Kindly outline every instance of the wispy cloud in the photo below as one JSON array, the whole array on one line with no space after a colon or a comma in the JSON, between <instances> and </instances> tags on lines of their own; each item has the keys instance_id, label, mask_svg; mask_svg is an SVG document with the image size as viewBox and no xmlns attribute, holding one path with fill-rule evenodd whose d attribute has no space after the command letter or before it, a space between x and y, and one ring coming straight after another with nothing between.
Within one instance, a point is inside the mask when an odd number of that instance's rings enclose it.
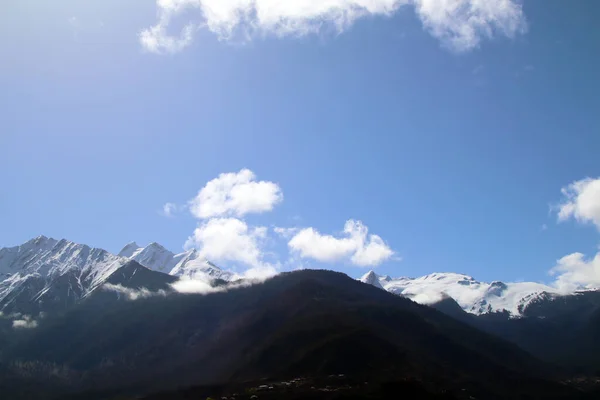
<instances>
[{"instance_id":1,"label":"wispy cloud","mask_svg":"<svg viewBox=\"0 0 600 400\"><path fill-rule=\"evenodd\" d=\"M117 285L106 283L102 286L102 290L111 291L123 296L129 300L135 301L136 300L156 296L166 296L167 292L163 290L155 291L151 291L145 288L135 289L125 287L121 285Z\"/></svg>"},{"instance_id":2,"label":"wispy cloud","mask_svg":"<svg viewBox=\"0 0 600 400\"><path fill-rule=\"evenodd\" d=\"M177 204L169 202L164 204L162 210L161 214L166 217L172 217L178 212L180 208Z\"/></svg>"},{"instance_id":3,"label":"wispy cloud","mask_svg":"<svg viewBox=\"0 0 600 400\"><path fill-rule=\"evenodd\" d=\"M300 36L331 29L341 33L350 27L358 19L370 16L391 16L403 8L412 7L428 32L442 42L444 46L456 51L467 51L479 46L482 39L501 35L511 38L526 31L527 25L520 1L516 0L330 0L289 0L285 1L265 0L157 0L158 20L156 24L140 33L140 41L146 50L157 53L180 51L191 44L195 31L203 27L214 33L224 40L233 39L237 34L248 39L258 35L291 36ZM187 24L177 36L168 35L167 31L174 18L191 10L199 10L202 17L196 22Z\"/></svg>"},{"instance_id":4,"label":"wispy cloud","mask_svg":"<svg viewBox=\"0 0 600 400\"><path fill-rule=\"evenodd\" d=\"M300 229L301 228L295 227L274 227L273 230L275 233L285 239L289 239L293 237Z\"/></svg>"}]
</instances>

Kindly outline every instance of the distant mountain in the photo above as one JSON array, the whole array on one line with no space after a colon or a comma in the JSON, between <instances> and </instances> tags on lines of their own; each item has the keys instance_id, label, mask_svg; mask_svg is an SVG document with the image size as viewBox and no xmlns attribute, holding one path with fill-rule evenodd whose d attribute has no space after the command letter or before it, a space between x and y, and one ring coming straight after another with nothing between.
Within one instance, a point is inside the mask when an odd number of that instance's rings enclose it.
<instances>
[{"instance_id":1,"label":"distant mountain","mask_svg":"<svg viewBox=\"0 0 600 400\"><path fill-rule=\"evenodd\" d=\"M455 320L433 309L358 282L340 273L325 271L299 271L279 275L263 283L206 295L183 295L153 296L135 301L124 301L103 308L94 298L104 292L96 292L61 316L41 321L37 328L24 335L4 351L4 358L43 365L55 365L79 377L62 390L88 390L81 398L134 398L160 390L185 386L268 381L284 382L299 377L316 379L344 375L362 384L414 381L427 390L451 398L574 398L580 391L566 385L553 382L553 370L513 345ZM241 398L250 398L253 392L244 392Z\"/></svg>"},{"instance_id":2,"label":"distant mountain","mask_svg":"<svg viewBox=\"0 0 600 400\"><path fill-rule=\"evenodd\" d=\"M128 244L119 252L119 256L133 260L153 270L167 273L170 275L192 279L203 279L207 280L220 279L226 281L230 281L240 279L235 273L221 269L202 257L196 249L192 249L182 253L175 254L166 249L161 245L157 243L152 243L145 247L140 247L134 242Z\"/></svg>"},{"instance_id":3,"label":"distant mountain","mask_svg":"<svg viewBox=\"0 0 600 400\"><path fill-rule=\"evenodd\" d=\"M126 245L118 255L111 254L105 250L71 242L65 239L59 240L43 236L39 236L21 245L8 248L0 248L0 311L6 314L23 314L35 316L42 312L59 312L67 309L107 283L116 271L126 272L122 268L132 261L136 262L139 271L135 279L123 282L124 286L153 290L156 274L150 274L150 270L173 276L167 279L160 278L159 281L175 281L180 278L203 280L210 283L216 280L228 282L239 278L236 274L221 269L201 257L195 249L176 255L155 242L143 248L133 242Z\"/></svg>"},{"instance_id":4,"label":"distant mountain","mask_svg":"<svg viewBox=\"0 0 600 400\"><path fill-rule=\"evenodd\" d=\"M468 276L450 273L437 273L418 278L393 278L382 276L370 272L359 280L385 290L431 306L451 317L510 341L539 358L571 370L587 374L600 374L600 343L597 339L600 335L600 290L583 290L568 294L558 293L554 288L535 283L508 283L496 282L490 283L480 282Z\"/></svg>"},{"instance_id":5,"label":"distant mountain","mask_svg":"<svg viewBox=\"0 0 600 400\"><path fill-rule=\"evenodd\" d=\"M20 246L0 249L0 276L5 277L0 283L0 309L5 313L16 313L33 314L67 308L98 287L114 272L124 265L126 261L104 250L78 244L64 240L58 240L40 236Z\"/></svg>"},{"instance_id":6,"label":"distant mountain","mask_svg":"<svg viewBox=\"0 0 600 400\"><path fill-rule=\"evenodd\" d=\"M561 295L557 289L539 283L529 282L507 283L496 281L489 283L478 281L469 276L455 273L435 273L417 278L392 278L388 276L380 276L371 271L359 280L382 288L392 293L404 296L422 304L435 304L447 297L454 299L459 306L466 312L477 315L498 312L507 312L513 316L521 316L529 306L546 297L557 297Z\"/></svg>"},{"instance_id":7,"label":"distant mountain","mask_svg":"<svg viewBox=\"0 0 600 400\"><path fill-rule=\"evenodd\" d=\"M384 289L380 282L378 275L373 271L371 271L366 274L362 276L359 280L364 283L374 286L380 289Z\"/></svg>"},{"instance_id":8,"label":"distant mountain","mask_svg":"<svg viewBox=\"0 0 600 400\"><path fill-rule=\"evenodd\" d=\"M586 290L566 295L544 292L524 295L523 299L515 298L521 306L517 307L518 315L508 311L515 307L501 308L493 312L481 313L466 312L472 307L463 307L453 298L444 292L439 300L429 305L434 308L453 318L512 342L541 359L575 372L596 375L600 374L600 343L597 339L600 335L600 291ZM380 277L379 281L395 281L385 277Z\"/></svg>"}]
</instances>

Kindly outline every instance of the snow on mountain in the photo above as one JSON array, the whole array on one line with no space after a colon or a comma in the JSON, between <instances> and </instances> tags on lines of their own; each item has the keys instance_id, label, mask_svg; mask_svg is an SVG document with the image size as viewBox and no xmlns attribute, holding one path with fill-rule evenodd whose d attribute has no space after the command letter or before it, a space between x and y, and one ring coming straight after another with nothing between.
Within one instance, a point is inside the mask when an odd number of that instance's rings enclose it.
<instances>
[{"instance_id":1,"label":"snow on mountain","mask_svg":"<svg viewBox=\"0 0 600 400\"><path fill-rule=\"evenodd\" d=\"M129 242L118 254L119 257L130 258L138 251L143 248L140 246L135 242Z\"/></svg>"},{"instance_id":2,"label":"snow on mountain","mask_svg":"<svg viewBox=\"0 0 600 400\"><path fill-rule=\"evenodd\" d=\"M361 282L369 284L379 288L383 290L384 289L379 279L380 279L374 271L369 271L368 273L364 275L359 279Z\"/></svg>"},{"instance_id":3,"label":"snow on mountain","mask_svg":"<svg viewBox=\"0 0 600 400\"><path fill-rule=\"evenodd\" d=\"M220 279L226 281L233 281L241 278L239 276L232 272L224 270L216 266L209 261L204 259L194 258L187 261L179 263L170 273L172 275L188 279L197 280L211 280Z\"/></svg>"},{"instance_id":4,"label":"snow on mountain","mask_svg":"<svg viewBox=\"0 0 600 400\"><path fill-rule=\"evenodd\" d=\"M37 272L36 262L41 255L49 253L57 242L57 240L48 238L44 236L39 236L21 245L13 247L0 249L0 279L11 276L15 273L26 272Z\"/></svg>"},{"instance_id":5,"label":"snow on mountain","mask_svg":"<svg viewBox=\"0 0 600 400\"><path fill-rule=\"evenodd\" d=\"M157 243L152 243L145 247L141 247L134 242L127 244L117 256L105 250L71 242L65 239L59 240L40 236L21 245L8 248L0 248L0 310L11 313L18 312L35 315L43 311L53 310L57 311L76 303L107 282L114 273L134 261L140 266L134 271L143 271L136 278L136 285L152 287L157 281L172 282L179 278L203 281L210 286L217 279L232 281L240 278L237 274L223 270L206 260L195 249L178 254L174 254ZM157 272L174 276L157 279ZM157 271L152 273L144 269Z\"/></svg>"},{"instance_id":6,"label":"snow on mountain","mask_svg":"<svg viewBox=\"0 0 600 400\"><path fill-rule=\"evenodd\" d=\"M152 243L145 247L139 247L134 241L124 247L119 254L119 256L125 257L153 270L163 272L175 276L187 279L201 280L210 281L216 279L221 279L226 281L230 281L240 278L234 273L223 270L202 257L197 250L193 249L177 254L173 253L157 243Z\"/></svg>"},{"instance_id":7,"label":"snow on mountain","mask_svg":"<svg viewBox=\"0 0 600 400\"><path fill-rule=\"evenodd\" d=\"M0 309L9 312L24 312L33 314L57 306L63 307L73 304L102 284L109 276L124 264L126 260L101 249L94 248L64 240L58 240L40 236L19 246L0 249Z\"/></svg>"},{"instance_id":8,"label":"snow on mountain","mask_svg":"<svg viewBox=\"0 0 600 400\"><path fill-rule=\"evenodd\" d=\"M156 242L143 247L133 242L127 244L117 255L98 249L68 241L39 236L19 246L0 249L0 307L4 308L11 304L21 304L32 299L37 302L64 302L66 297L70 302L81 298L105 282L110 275L131 260L135 261L149 269L185 279L200 280L210 283L217 279L228 281L240 279L239 274L221 269L202 257L198 251L193 249L175 255ZM473 314L481 314L504 310L515 316L523 315L523 311L531 304L549 296L562 295L554 288L538 283L529 282L505 283L497 281L492 283L480 282L469 276L453 273L435 273L417 278L380 276L371 271L361 277L361 281L424 304L435 304L447 296L455 300L463 310Z\"/></svg>"},{"instance_id":9,"label":"snow on mountain","mask_svg":"<svg viewBox=\"0 0 600 400\"><path fill-rule=\"evenodd\" d=\"M175 266L179 260L175 260L175 255L158 243L154 242L145 247L138 247L137 249L133 249L133 245L137 245L133 243L128 244L119 254L137 262L146 267L159 272L169 273ZM127 256L130 251L131 255Z\"/></svg>"},{"instance_id":10,"label":"snow on mountain","mask_svg":"<svg viewBox=\"0 0 600 400\"><path fill-rule=\"evenodd\" d=\"M391 278L387 276L378 276L372 271L361 277L361 281L381 287L390 292L407 297L421 304L434 304L440 301L446 296L453 298L460 306L465 311L476 315L499 311L506 311L515 316L520 316L529 304L539 298L551 294L559 295L556 289L543 284L530 282L505 283L497 281L491 283L481 282L469 276L455 273L435 273L417 278Z\"/></svg>"},{"instance_id":11,"label":"snow on mountain","mask_svg":"<svg viewBox=\"0 0 600 400\"><path fill-rule=\"evenodd\" d=\"M6 278L18 274L22 276L34 275L46 278L53 278L63 275L68 272L76 272L78 278L92 286L101 281L121 266L122 259L102 249L92 248L86 245L77 244L64 239L60 240L40 236L19 246L0 249L0 277Z\"/></svg>"}]
</instances>

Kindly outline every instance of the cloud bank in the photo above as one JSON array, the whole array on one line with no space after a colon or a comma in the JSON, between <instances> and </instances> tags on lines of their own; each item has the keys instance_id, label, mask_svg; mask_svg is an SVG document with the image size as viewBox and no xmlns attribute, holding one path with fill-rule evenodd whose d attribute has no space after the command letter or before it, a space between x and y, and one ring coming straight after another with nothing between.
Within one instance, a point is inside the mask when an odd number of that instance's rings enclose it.
<instances>
[{"instance_id":1,"label":"cloud bank","mask_svg":"<svg viewBox=\"0 0 600 400\"><path fill-rule=\"evenodd\" d=\"M527 25L520 1L516 0L285 0L157 0L158 22L140 33L140 42L147 51L158 53L174 53L182 50L192 43L194 32L201 28L206 28L224 41L239 36L247 38L267 35L282 36L300 36L317 33L327 29L332 29L339 33L345 32L358 19L369 17L390 16L404 8L412 8L428 32L448 47L457 51L466 51L478 47L482 39L488 39L499 35L511 38L526 31ZM196 22L187 23L178 35L170 35L168 31L174 18L194 10L199 16Z\"/></svg>"}]
</instances>

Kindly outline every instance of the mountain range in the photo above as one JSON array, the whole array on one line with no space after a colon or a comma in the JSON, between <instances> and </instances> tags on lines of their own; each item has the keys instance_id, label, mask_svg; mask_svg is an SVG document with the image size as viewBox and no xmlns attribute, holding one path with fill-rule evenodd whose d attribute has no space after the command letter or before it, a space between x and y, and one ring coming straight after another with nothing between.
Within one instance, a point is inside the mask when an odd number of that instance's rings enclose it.
<instances>
[{"instance_id":1,"label":"mountain range","mask_svg":"<svg viewBox=\"0 0 600 400\"><path fill-rule=\"evenodd\" d=\"M102 288L112 275L129 262L134 261L151 270L164 273L178 278L200 280L210 282L217 280L232 281L240 278L237 274L223 270L201 257L197 251L193 249L176 255L155 242L145 247L141 247L134 243L129 243L116 255L110 253L105 250L74 243L65 239L59 240L43 236L39 236L21 245L0 250L0 310L6 314L17 313L34 316L42 312L50 312L68 308L93 292Z\"/></svg>"},{"instance_id":2,"label":"mountain range","mask_svg":"<svg viewBox=\"0 0 600 400\"><path fill-rule=\"evenodd\" d=\"M308 398L321 399L406 397L411 398L508 398L596 398L596 377L600 367L600 292L592 290L562 295L549 286L535 283L485 283L461 274L437 273L418 278L393 278L370 272L357 280L336 272L307 270L283 273L263 282L245 280L240 274L217 267L193 249L176 255L155 242L145 247L130 242L117 254L68 241L40 236L19 246L0 249L0 388L7 398L22 399L203 398ZM202 294L180 289L182 283L204 284Z\"/></svg>"},{"instance_id":3,"label":"mountain range","mask_svg":"<svg viewBox=\"0 0 600 400\"><path fill-rule=\"evenodd\" d=\"M379 275L372 271L368 271L360 280L395 294L401 295L422 304L435 304L447 297L453 298L465 312L477 315L499 312L506 312L515 317L522 316L529 305L547 298L554 298L578 293L563 293L551 286L533 282L526 282L506 283L499 281L488 283L478 281L472 277L466 275L454 273L433 273L422 277L414 278L405 277L395 278Z\"/></svg>"},{"instance_id":4,"label":"mountain range","mask_svg":"<svg viewBox=\"0 0 600 400\"><path fill-rule=\"evenodd\" d=\"M239 274L218 267L204 258L194 249L175 254L156 242L143 247L134 242L128 244L116 255L103 250L72 242L64 239L60 240L39 236L19 246L0 249L0 308L3 312L40 313L62 304L68 307L101 286L110 275L129 261L135 261L146 268L180 278L210 282L216 280L228 282L243 279ZM371 270L359 280L423 304L436 304L448 295L466 312L477 315L499 312L506 312L515 317L522 316L530 305L548 299L558 298L565 295L552 286L531 282L506 283L497 281L491 283L481 282L469 276L455 273L435 273L417 278L380 276Z\"/></svg>"}]
</instances>

